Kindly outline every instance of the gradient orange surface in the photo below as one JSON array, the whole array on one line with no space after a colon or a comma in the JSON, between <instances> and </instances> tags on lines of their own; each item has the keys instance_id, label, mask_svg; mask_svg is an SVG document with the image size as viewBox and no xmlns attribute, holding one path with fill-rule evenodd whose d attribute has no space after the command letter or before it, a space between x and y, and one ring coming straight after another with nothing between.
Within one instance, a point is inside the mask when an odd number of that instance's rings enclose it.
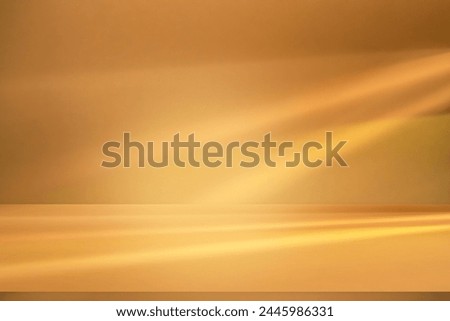
<instances>
[{"instance_id":1,"label":"gradient orange surface","mask_svg":"<svg viewBox=\"0 0 450 321\"><path fill-rule=\"evenodd\" d=\"M423 208L418 212L409 212L402 208L359 208L270 205L262 206L206 207L179 205L21 205L1 207L2 245L0 276L3 291L110 292L336 292L348 291L365 292L445 291L449 289L448 267L450 263L447 244L450 227L448 208Z\"/></svg>"},{"instance_id":2,"label":"gradient orange surface","mask_svg":"<svg viewBox=\"0 0 450 321\"><path fill-rule=\"evenodd\" d=\"M386 292L450 292L450 113L450 7L446 1L308 1L304 0L220 1L8 1L0 1L0 292ZM263 165L253 168L101 168L103 143L120 139L126 130L135 140L162 142L179 132L184 137L193 132L200 141L260 140L268 131L276 141L323 140L325 131L333 131L336 138L349 141L342 152L349 168L269 168Z\"/></svg>"}]
</instances>

